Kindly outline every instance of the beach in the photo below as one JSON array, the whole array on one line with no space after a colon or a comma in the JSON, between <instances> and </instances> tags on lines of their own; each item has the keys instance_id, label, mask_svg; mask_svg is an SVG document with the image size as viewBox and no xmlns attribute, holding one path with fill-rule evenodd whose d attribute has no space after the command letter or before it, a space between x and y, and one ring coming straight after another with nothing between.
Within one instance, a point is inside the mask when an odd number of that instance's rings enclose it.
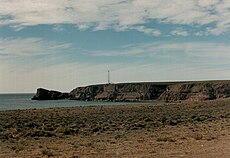
<instances>
[{"instance_id":1,"label":"beach","mask_svg":"<svg viewBox=\"0 0 230 158\"><path fill-rule=\"evenodd\" d=\"M221 158L230 157L230 99L222 99L218 100L197 102L185 101L173 103L149 104L138 104L114 106L94 106L67 108L33 109L0 111L0 156L5 158L10 157L70 157L74 158L95 157L150 157L219 157Z\"/></svg>"}]
</instances>

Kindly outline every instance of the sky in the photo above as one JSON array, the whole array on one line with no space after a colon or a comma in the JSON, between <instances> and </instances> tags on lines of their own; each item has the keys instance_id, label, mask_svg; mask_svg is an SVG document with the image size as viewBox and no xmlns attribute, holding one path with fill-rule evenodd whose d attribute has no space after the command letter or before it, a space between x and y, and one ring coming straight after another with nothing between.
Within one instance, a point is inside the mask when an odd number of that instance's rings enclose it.
<instances>
[{"instance_id":1,"label":"sky","mask_svg":"<svg viewBox=\"0 0 230 158\"><path fill-rule=\"evenodd\" d=\"M127 82L145 82L203 80L225 80L230 79L230 0L0 0L0 93L15 93L36 92L36 88L40 87L68 92L77 87L95 84L107 83L107 71L110 70L110 79L112 83Z\"/></svg>"}]
</instances>

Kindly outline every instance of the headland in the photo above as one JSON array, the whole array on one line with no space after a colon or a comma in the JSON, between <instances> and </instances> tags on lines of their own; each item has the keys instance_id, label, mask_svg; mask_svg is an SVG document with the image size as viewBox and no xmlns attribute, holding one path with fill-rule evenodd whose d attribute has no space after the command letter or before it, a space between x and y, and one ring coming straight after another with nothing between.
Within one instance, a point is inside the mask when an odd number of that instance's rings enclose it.
<instances>
[{"instance_id":1,"label":"headland","mask_svg":"<svg viewBox=\"0 0 230 158\"><path fill-rule=\"evenodd\" d=\"M123 101L121 102L130 101L134 101L132 102L141 101L159 100L162 101L179 101L183 100L196 101L210 100L226 98L230 98L230 80L224 80L220 81L198 81L176 82L152 82L130 83L106 84L93 85L82 87L78 87L74 89L68 93L63 93L56 91L51 91L41 88L37 89L37 94L31 99L38 100L45 100L68 99L78 100L93 101Z\"/></svg>"}]
</instances>

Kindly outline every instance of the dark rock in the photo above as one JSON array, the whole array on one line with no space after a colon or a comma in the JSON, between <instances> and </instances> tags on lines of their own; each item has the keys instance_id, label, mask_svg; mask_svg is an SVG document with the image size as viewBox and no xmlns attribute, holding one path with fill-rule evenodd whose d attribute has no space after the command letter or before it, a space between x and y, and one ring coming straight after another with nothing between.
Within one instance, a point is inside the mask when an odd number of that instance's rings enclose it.
<instances>
[{"instance_id":1,"label":"dark rock","mask_svg":"<svg viewBox=\"0 0 230 158\"><path fill-rule=\"evenodd\" d=\"M119 84L112 84L96 85L83 87L79 87L75 89L70 92L70 97L71 99L82 100L88 100L107 101L124 101L126 102L131 101L135 101L152 100L157 99L160 95L160 94L164 92L168 84L164 83L121 83Z\"/></svg>"},{"instance_id":2,"label":"dark rock","mask_svg":"<svg viewBox=\"0 0 230 158\"><path fill-rule=\"evenodd\" d=\"M179 101L184 100L197 101L210 100L224 98L230 98L230 81L195 81L193 82L160 82L156 83L152 82L140 83L130 83L108 84L94 85L83 87L79 87L74 89L69 93L63 93L56 91L50 91L45 89L39 88L36 95L31 99L36 100L45 100L68 99L90 101L118 101L129 102L138 101L155 100L159 100L168 102L173 101Z\"/></svg>"},{"instance_id":3,"label":"dark rock","mask_svg":"<svg viewBox=\"0 0 230 158\"><path fill-rule=\"evenodd\" d=\"M193 82L181 83L175 84L168 86L167 90L162 93L158 99L158 100L171 101L187 100L194 101L213 100L213 99L226 98L230 97L230 82L228 81L206 81L200 82L196 81L198 82Z\"/></svg>"},{"instance_id":4,"label":"dark rock","mask_svg":"<svg viewBox=\"0 0 230 158\"><path fill-rule=\"evenodd\" d=\"M176 120L170 120L169 124L172 126L176 126L178 123L178 121Z\"/></svg>"},{"instance_id":5,"label":"dark rock","mask_svg":"<svg viewBox=\"0 0 230 158\"><path fill-rule=\"evenodd\" d=\"M49 94L49 90L43 89L44 88L40 88L36 90L38 91L37 92L35 96L33 96L32 100L46 100L51 99L50 95Z\"/></svg>"},{"instance_id":6,"label":"dark rock","mask_svg":"<svg viewBox=\"0 0 230 158\"><path fill-rule=\"evenodd\" d=\"M104 85L96 85L92 86L80 87L76 88L69 93L70 99L79 100L93 100L96 95L101 92L102 92L103 86Z\"/></svg>"},{"instance_id":7,"label":"dark rock","mask_svg":"<svg viewBox=\"0 0 230 158\"><path fill-rule=\"evenodd\" d=\"M36 95L34 96L33 96L32 100L55 100L62 99L66 99L70 96L69 95L68 93L63 93L56 91L50 91L42 88L38 88L37 91Z\"/></svg>"}]
</instances>

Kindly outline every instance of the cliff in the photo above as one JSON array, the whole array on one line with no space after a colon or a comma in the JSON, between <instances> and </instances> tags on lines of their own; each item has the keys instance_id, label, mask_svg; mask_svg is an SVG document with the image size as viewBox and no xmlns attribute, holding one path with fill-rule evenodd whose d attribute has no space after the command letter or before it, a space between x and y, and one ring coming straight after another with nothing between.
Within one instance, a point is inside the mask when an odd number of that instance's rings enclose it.
<instances>
[{"instance_id":1,"label":"cliff","mask_svg":"<svg viewBox=\"0 0 230 158\"><path fill-rule=\"evenodd\" d=\"M47 90L42 88L38 88L35 96L33 96L32 100L54 100L65 99L69 98L69 94L67 93L62 93L57 91Z\"/></svg>"},{"instance_id":2,"label":"cliff","mask_svg":"<svg viewBox=\"0 0 230 158\"><path fill-rule=\"evenodd\" d=\"M166 89L169 84L162 83L121 83L119 84L113 84L95 85L84 87L80 87L75 89L71 91L69 95L71 99L82 100L87 100L108 101L135 101L150 100L154 100L158 98Z\"/></svg>"},{"instance_id":3,"label":"cliff","mask_svg":"<svg viewBox=\"0 0 230 158\"><path fill-rule=\"evenodd\" d=\"M193 82L162 82L156 83L152 82L140 83L129 83L109 84L93 85L84 87L80 87L76 88L69 93L63 93L55 91L50 91L43 89L38 89L36 94L32 99L39 100L64 99L69 98L67 99L94 101L144 101L153 100L172 101L187 100L196 101L217 99L224 98L230 98L230 81L195 81Z\"/></svg>"},{"instance_id":4,"label":"cliff","mask_svg":"<svg viewBox=\"0 0 230 158\"><path fill-rule=\"evenodd\" d=\"M195 101L210 100L224 98L229 98L230 96L230 81L204 81L202 82L196 82L180 83L168 86L166 90L166 91L163 92L158 99L159 100L169 101L186 100Z\"/></svg>"}]
</instances>

